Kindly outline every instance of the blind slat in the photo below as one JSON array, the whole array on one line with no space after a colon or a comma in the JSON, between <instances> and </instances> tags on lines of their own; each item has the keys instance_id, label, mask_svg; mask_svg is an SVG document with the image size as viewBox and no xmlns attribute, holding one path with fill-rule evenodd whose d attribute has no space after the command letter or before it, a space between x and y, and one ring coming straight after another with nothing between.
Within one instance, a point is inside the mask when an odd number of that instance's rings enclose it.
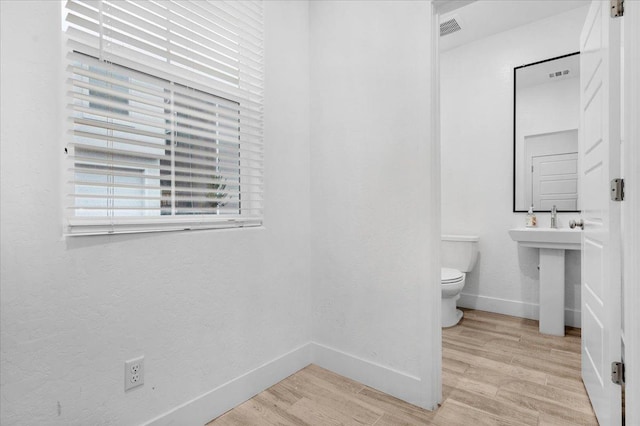
<instances>
[{"instance_id":1,"label":"blind slat","mask_svg":"<svg viewBox=\"0 0 640 426\"><path fill-rule=\"evenodd\" d=\"M182 177L178 175L174 177L174 182L194 183L217 184L225 185L225 187L256 186L262 187L263 183L250 183L230 180L226 180L221 176L214 173L210 179L198 178L191 176L186 176ZM71 169L74 173L81 173L94 176L128 177L141 178L141 172L131 172L117 171L109 168L101 169L89 169L78 166ZM166 179L166 175L159 175L143 174L144 179L151 180ZM261 192L259 191L244 191L247 192ZM80 196L79 194L75 194L75 196Z\"/></svg>"},{"instance_id":2,"label":"blind slat","mask_svg":"<svg viewBox=\"0 0 640 426\"><path fill-rule=\"evenodd\" d=\"M79 206L69 205L66 209L75 210L100 210L125 211L140 211L138 210L147 211L169 211L170 207L139 207L117 206L110 207L98 206ZM245 207L241 209L236 207L213 207L209 208L201 207L180 207L176 209L182 212L206 212L210 214L218 211L237 212L241 210L246 211L262 211L263 207Z\"/></svg>"},{"instance_id":3,"label":"blind slat","mask_svg":"<svg viewBox=\"0 0 640 426\"><path fill-rule=\"evenodd\" d=\"M109 154L126 158L130 157L147 160L167 161L168 159L166 155L155 154L146 152L126 150L113 148L96 146L74 142L69 145L73 147L80 148L86 151L98 153ZM239 164L233 165L229 163L217 163L210 161L200 160L195 158L181 159L175 160L182 163L188 162L191 166L218 167L226 169L241 169L262 170L262 166ZM75 155L77 158L89 160L94 157L86 156L81 156L76 153ZM117 164L118 159L116 159L113 163Z\"/></svg>"},{"instance_id":4,"label":"blind slat","mask_svg":"<svg viewBox=\"0 0 640 426\"><path fill-rule=\"evenodd\" d=\"M211 190L217 191L215 196L207 197L206 195L211 193L198 192L192 191L188 188L182 188L174 192L180 193L189 192L199 195L191 196L179 195L173 196L169 195L159 196L144 196L138 195L134 196L130 195L78 194L74 195L75 199L85 201L90 199L103 200L119 200L155 202L170 201L174 199L178 201L209 202L232 203L243 202L242 196L254 196L261 193L258 191L246 191L242 192L219 190ZM163 187L162 191L159 189L145 188L152 192L163 193L165 190L167 194L172 191L170 187ZM78 204L78 207L86 207L86 205ZM159 204L157 208L162 208ZM200 195L205 194L205 196Z\"/></svg>"},{"instance_id":5,"label":"blind slat","mask_svg":"<svg viewBox=\"0 0 640 426\"><path fill-rule=\"evenodd\" d=\"M208 146L203 144L196 145L203 148L209 148L217 151L209 151L177 147L165 144L161 145L148 142L122 138L111 135L106 135L86 132L75 130L74 134L81 137L94 140L98 140L118 143L122 145L129 145L133 147L145 147L154 150L168 151L171 150L178 154L192 155L200 157L210 157L214 160L218 160L213 164L233 164L234 161L236 165L240 162L248 162L262 164L263 160L254 156L246 156L226 154L227 150L217 150L215 145ZM142 151L125 151L136 155ZM185 161L179 157L178 158L179 161ZM87 146L94 146L92 145L84 145Z\"/></svg>"},{"instance_id":6,"label":"blind slat","mask_svg":"<svg viewBox=\"0 0 640 426\"><path fill-rule=\"evenodd\" d=\"M147 170L155 170L164 171L170 173L174 171L177 173L191 173L200 176L219 176L231 179L241 179L242 185L262 185L262 175L256 175L256 170L241 172L240 174L234 173L229 173L219 170L200 170L196 171L190 168L175 166L177 167L164 166L158 163L151 164L122 160L118 162L118 167L129 168L139 168ZM69 155L69 160L76 160L83 163L90 164L102 165L106 167L114 167L111 160L87 157L83 157L74 155ZM70 167L69 170L77 171L77 168Z\"/></svg>"}]
</instances>

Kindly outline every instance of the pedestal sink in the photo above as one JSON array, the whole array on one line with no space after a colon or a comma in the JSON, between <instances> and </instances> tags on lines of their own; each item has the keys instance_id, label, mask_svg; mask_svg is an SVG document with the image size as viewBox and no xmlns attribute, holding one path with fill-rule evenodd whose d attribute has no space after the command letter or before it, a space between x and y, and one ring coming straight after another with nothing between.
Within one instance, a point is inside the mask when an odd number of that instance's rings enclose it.
<instances>
[{"instance_id":1,"label":"pedestal sink","mask_svg":"<svg viewBox=\"0 0 640 426\"><path fill-rule=\"evenodd\" d=\"M564 281L565 271L565 250L581 250L582 231L576 229L528 228L517 228L509 230L509 235L522 246L540 249L539 263L540 269L539 329L541 333L555 335L564 336L564 305L565 285Z\"/></svg>"}]
</instances>

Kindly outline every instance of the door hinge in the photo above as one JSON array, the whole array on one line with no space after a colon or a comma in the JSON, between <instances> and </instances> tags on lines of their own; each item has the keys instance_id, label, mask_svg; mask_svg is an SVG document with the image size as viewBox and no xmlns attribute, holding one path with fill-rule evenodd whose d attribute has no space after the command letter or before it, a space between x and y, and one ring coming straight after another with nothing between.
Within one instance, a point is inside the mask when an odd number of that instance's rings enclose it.
<instances>
[{"instance_id":1,"label":"door hinge","mask_svg":"<svg viewBox=\"0 0 640 426\"><path fill-rule=\"evenodd\" d=\"M611 180L611 200L614 201L623 201L624 199L624 179L618 178Z\"/></svg>"},{"instance_id":2,"label":"door hinge","mask_svg":"<svg viewBox=\"0 0 640 426\"><path fill-rule=\"evenodd\" d=\"M613 18L622 17L624 14L624 0L610 0L611 16Z\"/></svg>"},{"instance_id":3,"label":"door hinge","mask_svg":"<svg viewBox=\"0 0 640 426\"><path fill-rule=\"evenodd\" d=\"M611 379L614 384L622 385L625 381L624 370L624 363L620 362L612 362L611 365Z\"/></svg>"}]
</instances>

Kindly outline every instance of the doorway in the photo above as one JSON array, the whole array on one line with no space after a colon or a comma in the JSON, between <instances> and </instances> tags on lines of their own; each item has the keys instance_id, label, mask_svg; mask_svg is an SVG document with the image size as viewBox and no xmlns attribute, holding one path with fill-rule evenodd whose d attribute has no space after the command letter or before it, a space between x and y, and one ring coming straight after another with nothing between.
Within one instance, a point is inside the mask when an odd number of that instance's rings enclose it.
<instances>
[{"instance_id":1,"label":"doorway","mask_svg":"<svg viewBox=\"0 0 640 426\"><path fill-rule=\"evenodd\" d=\"M447 217L461 225L461 232L472 233L471 224L478 222L492 221L505 225L504 234L510 225L516 226L520 217L515 214L507 216L499 212L501 208L500 198L491 192L501 192L499 187L509 185L504 180L504 173L496 173L492 176L495 186L480 184L468 161L447 162L445 158L465 158L459 155L463 150L469 150L469 155L479 160L484 158L494 162L483 166L490 169L503 157L497 152L484 149L478 144L478 137L469 137L470 133L464 126L449 126L451 122L450 116L444 109L455 104L459 111L468 108L474 108L478 119L482 120L495 113L500 113L500 106L494 109L494 103L482 103L479 99L489 88L483 87L474 92L463 80L461 71L466 65L460 62L458 68L452 67L445 69L441 66L443 59L442 51L439 57L440 79L452 77L461 83L454 89L460 93L468 93L468 105L463 105L449 98L444 86L441 90L441 109L439 113L442 119L441 149L443 153L441 169L441 179L444 186L446 180L449 188L442 190L443 210L442 219L442 233L455 233L454 229L448 228ZM640 302L640 291L635 287L630 286L631 282L638 282L639 274L635 259L640 258L639 243L640 239L638 214L639 208L637 188L633 187L627 192L625 200L629 202L623 206L623 224L625 231L623 241L624 255L627 260L623 267L625 286L623 290L624 295L621 308L625 307L624 312L626 329L624 341L627 361L640 359L640 352L638 348L640 316L634 310L629 308L634 302ZM626 25L624 30L627 43L625 53L625 69L627 95L625 113L627 117L639 116L638 107L638 83L631 80L630 75L640 75L640 61L636 52L631 52L628 47L631 41L640 43L640 32L637 25L629 25L630 20L640 24L639 5L631 3L625 12ZM634 407L638 407L640 390L636 382L638 375L633 368L627 368L627 398L634 398L635 404L627 404L627 419L640 419L640 410ZM625 179L628 187L630 179L638 179L637 165L640 164L640 155L637 147L627 144L623 158ZM435 1L437 10L442 16L450 18L453 14L462 28L469 23L460 15L460 8L483 2L451 2L459 4L446 6L441 2ZM464 294L461 300L464 304L472 304L480 309L490 309L493 305L492 295L485 297L480 294ZM505 309L517 316L524 316L532 307L524 303L507 303ZM472 272L470 277L471 291L477 290L486 283L481 280L480 273ZM627 141L631 135L639 136L637 123L630 124L628 119L625 124ZM479 213L475 208L484 198L489 199L492 206ZM487 71L478 59L473 70L482 78ZM530 285L519 289L524 296L535 296L535 289ZM501 131L486 123L486 135L499 136ZM448 146L447 141L456 138L463 140L466 146ZM506 299L510 302L518 302L510 299L512 289L505 288ZM486 259L481 259L480 268L487 269ZM494 99L502 98L500 92L493 92ZM465 211L470 212L467 216L456 212ZM525 284L532 284L535 280L530 278ZM478 52L476 58L481 60L482 52ZM466 180L460 177L465 175L473 177ZM505 79L507 75L504 69L502 75ZM510 109L513 103L506 101ZM535 274L535 270L529 270L531 275ZM444 134L449 131L448 140ZM507 12L496 15L506 16ZM569 222L566 217L564 227ZM453 49L461 52L458 46ZM517 248L510 247L515 253ZM519 62L526 63L526 59ZM454 75L447 75L450 71Z\"/></svg>"}]
</instances>

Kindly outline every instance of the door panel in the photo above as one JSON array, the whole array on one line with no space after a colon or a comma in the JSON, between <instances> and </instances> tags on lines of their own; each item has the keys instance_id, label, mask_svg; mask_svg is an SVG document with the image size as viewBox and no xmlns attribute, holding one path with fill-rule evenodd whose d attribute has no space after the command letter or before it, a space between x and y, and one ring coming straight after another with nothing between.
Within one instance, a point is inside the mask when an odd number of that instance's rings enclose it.
<instances>
[{"instance_id":1,"label":"door panel","mask_svg":"<svg viewBox=\"0 0 640 426\"><path fill-rule=\"evenodd\" d=\"M604 386L604 380L608 378L601 375L604 368L604 356L603 352L604 344L604 325L598 320L597 316L588 304L585 307L585 325L592 331L586 336L585 351L587 356L585 361L589 363L587 371L589 374L593 375L592 380L597 381L598 386Z\"/></svg>"},{"instance_id":2,"label":"door panel","mask_svg":"<svg viewBox=\"0 0 640 426\"><path fill-rule=\"evenodd\" d=\"M601 86L599 86L593 94L593 96L587 105L585 121L585 137L587 137L586 144L586 153L590 152L602 142L602 109ZM594 77L600 81L602 78L601 73L597 73Z\"/></svg>"},{"instance_id":3,"label":"door panel","mask_svg":"<svg viewBox=\"0 0 640 426\"><path fill-rule=\"evenodd\" d=\"M619 20L609 18L608 2L593 0L581 36L581 134L580 159L582 178L583 217L585 222L583 234L582 257L582 377L598 420L602 426L621 424L621 388L610 381L610 363L621 359L621 348L620 286L621 282L620 257L620 205L609 198L609 181L620 175L620 134L619 117L620 95L619 83L620 69L620 38Z\"/></svg>"},{"instance_id":4,"label":"door panel","mask_svg":"<svg viewBox=\"0 0 640 426\"><path fill-rule=\"evenodd\" d=\"M549 210L555 205L558 210L577 210L577 202L578 196L577 192L578 186L577 153L567 153L563 154L537 156L532 158L532 182L533 202L534 208L545 210Z\"/></svg>"},{"instance_id":5,"label":"door panel","mask_svg":"<svg viewBox=\"0 0 640 426\"><path fill-rule=\"evenodd\" d=\"M603 276L602 260L604 255L602 243L586 238L584 240L583 255L583 259L585 263L583 269L585 276L583 279L583 285L586 290L590 292L590 299L595 298L598 304L602 306L603 292L602 278Z\"/></svg>"}]
</instances>

